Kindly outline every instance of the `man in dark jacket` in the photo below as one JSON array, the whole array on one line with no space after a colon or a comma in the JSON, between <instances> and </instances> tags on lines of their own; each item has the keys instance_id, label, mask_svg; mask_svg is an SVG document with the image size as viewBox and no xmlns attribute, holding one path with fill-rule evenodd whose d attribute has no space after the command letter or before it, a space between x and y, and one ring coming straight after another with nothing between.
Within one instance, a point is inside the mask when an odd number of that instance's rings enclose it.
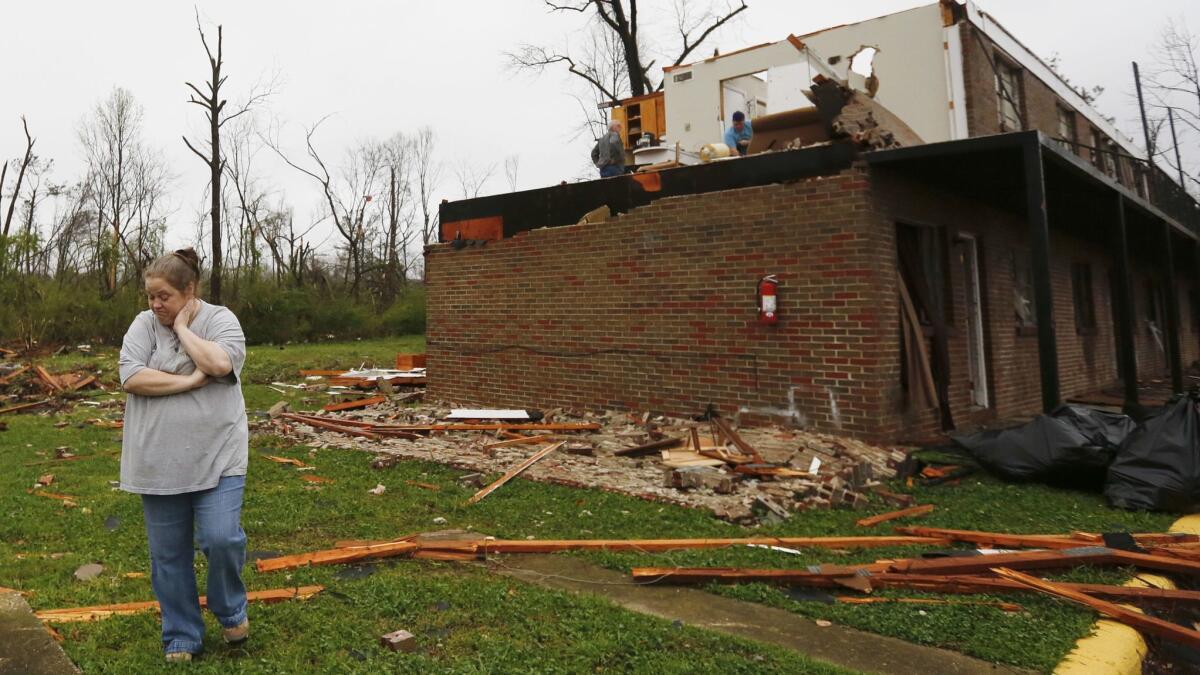
<instances>
[{"instance_id":1,"label":"man in dark jacket","mask_svg":"<svg viewBox=\"0 0 1200 675\"><path fill-rule=\"evenodd\" d=\"M613 121L609 124L608 131L605 135L598 139L596 144L592 150L591 157L594 165L599 169L601 178L606 178L616 176L624 172L624 149L619 132L620 122Z\"/></svg>"}]
</instances>

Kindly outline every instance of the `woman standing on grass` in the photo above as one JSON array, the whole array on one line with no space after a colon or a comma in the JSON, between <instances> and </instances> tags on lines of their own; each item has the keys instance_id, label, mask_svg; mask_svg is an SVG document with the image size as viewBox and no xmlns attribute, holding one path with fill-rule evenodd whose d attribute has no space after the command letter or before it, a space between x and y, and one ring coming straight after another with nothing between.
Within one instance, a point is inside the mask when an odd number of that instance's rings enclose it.
<instances>
[{"instance_id":1,"label":"woman standing on grass","mask_svg":"<svg viewBox=\"0 0 1200 675\"><path fill-rule=\"evenodd\" d=\"M190 247L157 258L143 274L149 309L136 316L124 337L119 362L120 379L127 395L120 474L121 489L141 495L150 551L153 589L161 608L163 644L167 661L189 661L202 650L205 627L199 607L192 540L196 541L208 560L207 592L209 609L218 617L226 643L243 642L249 635L246 594L240 572L245 562L245 535L239 523L247 461L248 427L239 378L245 358L245 340L238 320L230 310L198 299L199 259Z\"/></svg>"}]
</instances>

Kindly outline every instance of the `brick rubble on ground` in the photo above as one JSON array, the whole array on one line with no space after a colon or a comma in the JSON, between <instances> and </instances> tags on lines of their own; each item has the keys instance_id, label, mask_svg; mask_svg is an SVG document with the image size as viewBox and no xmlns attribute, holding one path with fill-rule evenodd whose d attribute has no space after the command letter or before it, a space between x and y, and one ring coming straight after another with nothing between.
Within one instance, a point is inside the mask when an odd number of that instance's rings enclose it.
<instances>
[{"instance_id":1,"label":"brick rubble on ground","mask_svg":"<svg viewBox=\"0 0 1200 675\"><path fill-rule=\"evenodd\" d=\"M596 422L602 425L600 431L563 433L523 432L569 443L525 471L523 478L579 487L609 490L651 500L708 509L728 521L748 523L758 518L782 518L799 509L864 506L869 489L895 476L896 467L907 457L904 451L873 446L853 439L773 426L741 428L737 433L769 463L808 473L817 458L820 466L815 476L763 478L735 473L731 466L670 468L663 465L658 453L639 457L614 457L614 452L664 438L690 439L695 427L705 446L715 440L710 423L620 412L584 413L557 410L546 413L546 423ZM396 438L368 439L314 428L296 421L277 419L261 423L313 447L354 449L378 455L375 466L384 467L398 459L417 459L441 463L469 471L500 475L532 455L542 444L519 444L490 448L484 447L510 437L492 432L439 432L414 440ZM322 414L324 418L387 424L432 424L444 422L452 406L427 403L412 407L383 403L361 410ZM690 450L685 444L672 451ZM730 443L728 451L738 452Z\"/></svg>"}]
</instances>

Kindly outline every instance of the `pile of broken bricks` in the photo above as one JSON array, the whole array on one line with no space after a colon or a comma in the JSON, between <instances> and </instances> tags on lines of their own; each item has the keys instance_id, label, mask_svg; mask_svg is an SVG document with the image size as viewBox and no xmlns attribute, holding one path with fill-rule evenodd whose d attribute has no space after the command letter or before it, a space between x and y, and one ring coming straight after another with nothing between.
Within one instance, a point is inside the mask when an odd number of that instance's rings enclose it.
<instances>
[{"instance_id":1,"label":"pile of broken bricks","mask_svg":"<svg viewBox=\"0 0 1200 675\"><path fill-rule=\"evenodd\" d=\"M577 412L561 410L533 413L527 420L451 419L451 407L432 402L406 406L387 396L373 396L361 406L337 405L310 415L279 411L266 425L310 447L355 449L378 455L373 465L380 469L402 458L437 462L479 474L505 473L546 444L563 442L556 450L524 471L521 477L546 482L618 492L646 499L711 510L717 516L737 524L784 519L803 509L866 506L869 491L887 495L881 484L892 478L908 454L901 450L874 446L852 439L780 427L737 428L736 421L720 419L693 420L620 412ZM481 488L482 475L473 477Z\"/></svg>"}]
</instances>

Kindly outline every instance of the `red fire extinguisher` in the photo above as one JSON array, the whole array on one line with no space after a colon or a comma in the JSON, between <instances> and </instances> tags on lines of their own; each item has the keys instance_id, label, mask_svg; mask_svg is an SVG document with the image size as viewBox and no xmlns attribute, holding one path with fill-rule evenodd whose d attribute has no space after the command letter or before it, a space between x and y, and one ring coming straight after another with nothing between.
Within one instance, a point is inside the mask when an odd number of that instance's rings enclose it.
<instances>
[{"instance_id":1,"label":"red fire extinguisher","mask_svg":"<svg viewBox=\"0 0 1200 675\"><path fill-rule=\"evenodd\" d=\"M777 290L780 282L775 275L768 275L759 280L757 289L758 301L758 312L759 322L766 325L773 325L777 323Z\"/></svg>"}]
</instances>

